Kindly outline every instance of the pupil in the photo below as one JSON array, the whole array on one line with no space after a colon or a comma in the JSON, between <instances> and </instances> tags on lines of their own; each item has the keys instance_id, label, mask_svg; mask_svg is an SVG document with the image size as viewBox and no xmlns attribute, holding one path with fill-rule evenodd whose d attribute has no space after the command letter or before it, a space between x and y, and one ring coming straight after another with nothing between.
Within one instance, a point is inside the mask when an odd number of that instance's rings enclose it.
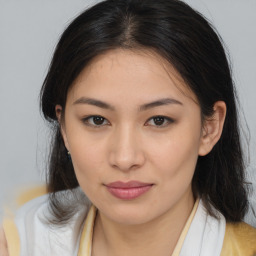
<instances>
[{"instance_id":1,"label":"pupil","mask_svg":"<svg viewBox=\"0 0 256 256\"><path fill-rule=\"evenodd\" d=\"M103 122L105 120L101 117L94 117L93 120L96 125L101 125Z\"/></svg>"},{"instance_id":2,"label":"pupil","mask_svg":"<svg viewBox=\"0 0 256 256\"><path fill-rule=\"evenodd\" d=\"M164 120L164 118L162 117L156 117L155 116L154 121L156 125L160 125L163 124Z\"/></svg>"}]
</instances>

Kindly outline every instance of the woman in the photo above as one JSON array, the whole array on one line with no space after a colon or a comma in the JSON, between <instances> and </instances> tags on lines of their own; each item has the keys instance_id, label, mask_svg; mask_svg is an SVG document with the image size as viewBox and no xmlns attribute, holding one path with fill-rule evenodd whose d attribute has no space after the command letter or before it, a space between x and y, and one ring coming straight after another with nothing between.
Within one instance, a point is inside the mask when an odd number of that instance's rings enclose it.
<instances>
[{"instance_id":1,"label":"woman","mask_svg":"<svg viewBox=\"0 0 256 256\"><path fill-rule=\"evenodd\" d=\"M221 41L212 27L203 17L183 2L175 0L127 0L108 0L98 4L78 16L64 32L56 48L50 68L41 90L41 105L44 116L52 124L54 131L54 140L49 167L48 195L37 198L26 204L17 212L14 220L5 223L2 241L9 250L9 255L86 255L99 256L112 255L254 255L256 251L256 230L242 221L248 207L248 199L244 176L244 164L241 149L234 89L227 59Z\"/></svg>"}]
</instances>

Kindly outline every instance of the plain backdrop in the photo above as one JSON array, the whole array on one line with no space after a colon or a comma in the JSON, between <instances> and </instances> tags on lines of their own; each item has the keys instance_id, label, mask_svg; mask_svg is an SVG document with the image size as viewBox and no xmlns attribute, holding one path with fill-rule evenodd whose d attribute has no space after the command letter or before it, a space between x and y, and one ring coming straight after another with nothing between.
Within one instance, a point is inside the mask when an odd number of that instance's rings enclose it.
<instances>
[{"instance_id":1,"label":"plain backdrop","mask_svg":"<svg viewBox=\"0 0 256 256\"><path fill-rule=\"evenodd\" d=\"M17 188L39 183L44 181L47 158L47 146L50 141L50 133L39 112L39 94L41 85L46 74L51 57L58 39L66 26L82 11L96 1L76 0L0 0L0 205L9 200L10 196ZM252 181L256 191L256 180L255 176L256 168L256 102L255 98L256 92L256 63L256 29L256 0L187 0L185 1L205 15L214 25L223 39L229 52L235 81L240 99L242 109L241 113L243 126L247 133L245 118L252 137L247 137L250 143L250 164L248 168L248 179ZM256 220L247 215L247 221L256 226ZM251 198L251 202L256 206L255 194Z\"/></svg>"}]
</instances>

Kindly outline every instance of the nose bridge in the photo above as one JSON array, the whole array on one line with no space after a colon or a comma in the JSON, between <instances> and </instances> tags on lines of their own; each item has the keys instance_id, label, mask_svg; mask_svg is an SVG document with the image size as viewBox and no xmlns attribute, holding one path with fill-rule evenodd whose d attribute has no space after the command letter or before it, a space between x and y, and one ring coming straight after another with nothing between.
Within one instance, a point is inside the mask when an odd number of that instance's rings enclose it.
<instances>
[{"instance_id":1,"label":"nose bridge","mask_svg":"<svg viewBox=\"0 0 256 256\"><path fill-rule=\"evenodd\" d=\"M133 126L129 124L125 123L116 128L113 132L111 139L111 146L112 144L110 155L110 161L111 165L116 167L123 171L128 171L143 164L144 160L144 156L142 150L139 131Z\"/></svg>"}]
</instances>

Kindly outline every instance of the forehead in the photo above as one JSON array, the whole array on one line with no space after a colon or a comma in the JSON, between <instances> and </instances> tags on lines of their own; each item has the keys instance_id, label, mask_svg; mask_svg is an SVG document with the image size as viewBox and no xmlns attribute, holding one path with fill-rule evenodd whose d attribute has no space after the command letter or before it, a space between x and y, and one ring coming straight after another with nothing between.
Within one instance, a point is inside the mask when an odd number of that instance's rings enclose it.
<instances>
[{"instance_id":1,"label":"forehead","mask_svg":"<svg viewBox=\"0 0 256 256\"><path fill-rule=\"evenodd\" d=\"M90 94L105 98L107 97L110 99L112 95L114 99L120 97L126 99L135 99L142 100L142 97L152 97L169 96L184 97L193 101L196 101L196 97L189 87L184 81L180 74L176 70L169 62L155 52L147 50L131 50L115 49L107 52L94 58L83 70L73 84L68 95L75 99L83 94Z\"/></svg>"}]
</instances>

